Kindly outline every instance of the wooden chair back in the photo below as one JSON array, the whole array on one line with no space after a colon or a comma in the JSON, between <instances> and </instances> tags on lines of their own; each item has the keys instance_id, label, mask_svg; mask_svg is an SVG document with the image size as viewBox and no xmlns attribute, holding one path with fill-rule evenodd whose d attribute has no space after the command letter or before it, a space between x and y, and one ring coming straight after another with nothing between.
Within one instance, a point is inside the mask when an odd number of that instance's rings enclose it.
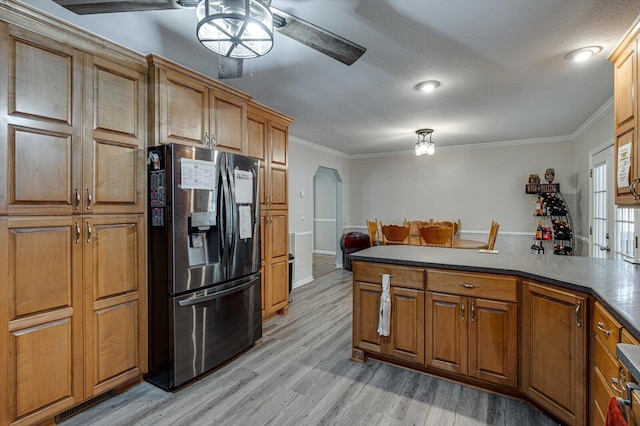
<instances>
[{"instance_id":1,"label":"wooden chair back","mask_svg":"<svg viewBox=\"0 0 640 426\"><path fill-rule=\"evenodd\" d=\"M419 228L422 244L420 244L424 246L441 247L452 247L453 233L453 227L439 226L424 226Z\"/></svg>"},{"instance_id":2,"label":"wooden chair back","mask_svg":"<svg viewBox=\"0 0 640 426\"><path fill-rule=\"evenodd\" d=\"M374 246L379 240L379 239L378 221L376 217L373 221L371 221L367 219L366 220L367 227L370 240L371 246Z\"/></svg>"},{"instance_id":3,"label":"wooden chair back","mask_svg":"<svg viewBox=\"0 0 640 426\"><path fill-rule=\"evenodd\" d=\"M492 222L487 245L487 249L490 250L494 250L496 240L498 232L499 226L500 226L497 222L493 221Z\"/></svg>"},{"instance_id":4,"label":"wooden chair back","mask_svg":"<svg viewBox=\"0 0 640 426\"><path fill-rule=\"evenodd\" d=\"M401 245L409 243L409 236L410 230L408 222L405 226L395 225L382 225L381 223L381 228L383 240L383 244L388 245Z\"/></svg>"},{"instance_id":5,"label":"wooden chair back","mask_svg":"<svg viewBox=\"0 0 640 426\"><path fill-rule=\"evenodd\" d=\"M408 223L410 231L409 236L409 244L412 245L420 245L421 243L421 238L419 232L419 221L408 221L410 222L405 222L405 226Z\"/></svg>"}]
</instances>

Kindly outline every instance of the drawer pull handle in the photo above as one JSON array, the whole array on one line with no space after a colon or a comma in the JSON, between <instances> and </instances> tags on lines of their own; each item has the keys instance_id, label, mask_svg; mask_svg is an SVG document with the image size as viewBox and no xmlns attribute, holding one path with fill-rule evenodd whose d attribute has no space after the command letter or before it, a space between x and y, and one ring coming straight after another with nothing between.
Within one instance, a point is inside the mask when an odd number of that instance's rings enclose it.
<instances>
[{"instance_id":1,"label":"drawer pull handle","mask_svg":"<svg viewBox=\"0 0 640 426\"><path fill-rule=\"evenodd\" d=\"M623 393L623 390L619 389L616 385L618 384L618 380L614 378L612 378L611 381L610 386L617 392L621 394Z\"/></svg>"},{"instance_id":2,"label":"drawer pull handle","mask_svg":"<svg viewBox=\"0 0 640 426\"><path fill-rule=\"evenodd\" d=\"M460 283L457 285L465 288L470 289L478 288L480 286L476 285L463 283Z\"/></svg>"},{"instance_id":3,"label":"drawer pull handle","mask_svg":"<svg viewBox=\"0 0 640 426\"><path fill-rule=\"evenodd\" d=\"M611 331L604 328L604 323L602 322L598 322L597 325L597 329L602 332L607 336L610 336L612 332Z\"/></svg>"}]
</instances>

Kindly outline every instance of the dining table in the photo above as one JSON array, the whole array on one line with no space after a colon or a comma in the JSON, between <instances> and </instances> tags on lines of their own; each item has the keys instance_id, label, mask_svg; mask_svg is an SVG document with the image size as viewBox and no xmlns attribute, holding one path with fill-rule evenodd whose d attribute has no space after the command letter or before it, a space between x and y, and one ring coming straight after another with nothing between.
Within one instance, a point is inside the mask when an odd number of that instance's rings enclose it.
<instances>
[{"instance_id":1,"label":"dining table","mask_svg":"<svg viewBox=\"0 0 640 426\"><path fill-rule=\"evenodd\" d=\"M467 239L454 238L452 241L452 248L467 249L485 249L487 246L487 242L483 241Z\"/></svg>"}]
</instances>

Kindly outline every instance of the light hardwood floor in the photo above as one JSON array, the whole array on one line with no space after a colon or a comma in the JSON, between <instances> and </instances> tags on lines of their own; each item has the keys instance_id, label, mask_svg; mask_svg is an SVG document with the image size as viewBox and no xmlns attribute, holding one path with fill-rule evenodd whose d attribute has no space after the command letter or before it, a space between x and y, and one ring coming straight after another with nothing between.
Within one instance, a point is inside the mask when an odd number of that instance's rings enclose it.
<instances>
[{"instance_id":1,"label":"light hardwood floor","mask_svg":"<svg viewBox=\"0 0 640 426\"><path fill-rule=\"evenodd\" d=\"M145 382L63 422L63 426L88 425L244 425L510 425L551 425L555 423L524 403L371 360L363 365L350 361L352 312L351 272L335 269L310 283L293 291L296 302L290 308L288 315L275 317L264 324L263 340L228 364L202 379L175 393L167 393Z\"/></svg>"},{"instance_id":2,"label":"light hardwood floor","mask_svg":"<svg viewBox=\"0 0 640 426\"><path fill-rule=\"evenodd\" d=\"M336 268L336 255L318 254L314 253L312 259L313 260L312 267L312 274L315 280L328 273L333 272Z\"/></svg>"}]
</instances>

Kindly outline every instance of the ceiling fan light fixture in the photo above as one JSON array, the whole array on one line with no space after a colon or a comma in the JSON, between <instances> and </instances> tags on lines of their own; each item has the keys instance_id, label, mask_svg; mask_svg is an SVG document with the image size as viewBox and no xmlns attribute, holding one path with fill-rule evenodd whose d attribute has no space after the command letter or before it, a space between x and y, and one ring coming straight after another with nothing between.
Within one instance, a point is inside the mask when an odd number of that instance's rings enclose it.
<instances>
[{"instance_id":1,"label":"ceiling fan light fixture","mask_svg":"<svg viewBox=\"0 0 640 426\"><path fill-rule=\"evenodd\" d=\"M439 81L433 80L427 80L429 81L424 81L419 83L415 86L416 90L429 93L432 92L439 87L441 83Z\"/></svg>"},{"instance_id":2,"label":"ceiling fan light fixture","mask_svg":"<svg viewBox=\"0 0 640 426\"><path fill-rule=\"evenodd\" d=\"M431 138L431 134L433 133L433 129L419 129L415 131L418 136L418 141L415 146L415 155L420 156L425 154L428 155L435 155L435 145ZM428 135L428 140L426 139Z\"/></svg>"},{"instance_id":3,"label":"ceiling fan light fixture","mask_svg":"<svg viewBox=\"0 0 640 426\"><path fill-rule=\"evenodd\" d=\"M564 59L576 62L582 62L596 55L604 49L600 46L589 46L583 48L577 49L565 55Z\"/></svg>"},{"instance_id":4,"label":"ceiling fan light fixture","mask_svg":"<svg viewBox=\"0 0 640 426\"><path fill-rule=\"evenodd\" d=\"M196 8L197 26L197 36L200 42L207 48L220 55L240 59L247 59L261 56L269 52L273 45L273 16L268 6L262 0L201 0Z\"/></svg>"}]
</instances>

